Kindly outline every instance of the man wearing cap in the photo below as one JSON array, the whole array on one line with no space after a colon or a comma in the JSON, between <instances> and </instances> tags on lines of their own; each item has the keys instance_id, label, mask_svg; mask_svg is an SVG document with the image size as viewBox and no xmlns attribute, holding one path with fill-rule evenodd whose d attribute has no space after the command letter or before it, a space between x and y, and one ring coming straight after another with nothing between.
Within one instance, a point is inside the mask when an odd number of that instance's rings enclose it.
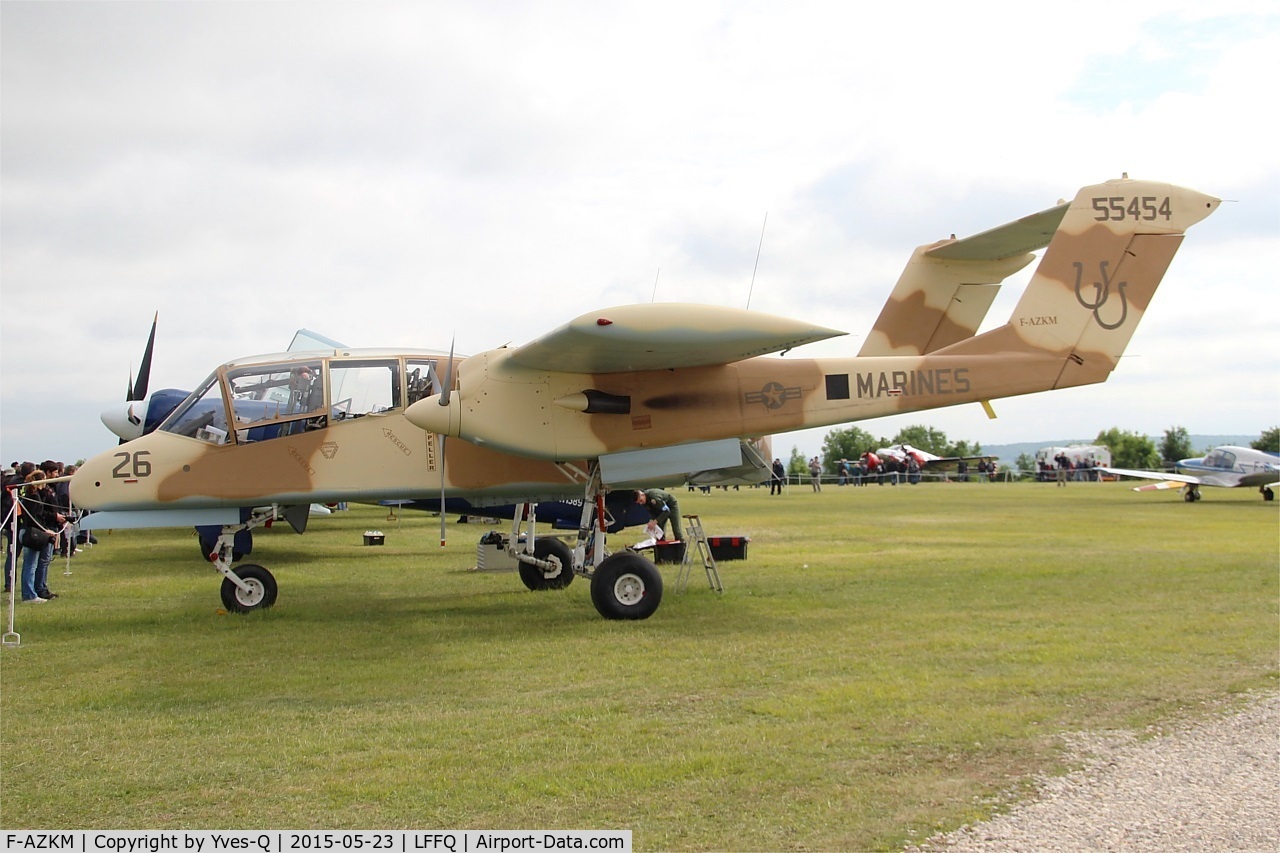
<instances>
[{"instance_id":1,"label":"man wearing cap","mask_svg":"<svg viewBox=\"0 0 1280 853\"><path fill-rule=\"evenodd\" d=\"M673 541L683 541L678 503L671 494L663 490L654 489L636 491L636 502L645 506L657 526L664 531L668 520L670 521L673 535Z\"/></svg>"}]
</instances>

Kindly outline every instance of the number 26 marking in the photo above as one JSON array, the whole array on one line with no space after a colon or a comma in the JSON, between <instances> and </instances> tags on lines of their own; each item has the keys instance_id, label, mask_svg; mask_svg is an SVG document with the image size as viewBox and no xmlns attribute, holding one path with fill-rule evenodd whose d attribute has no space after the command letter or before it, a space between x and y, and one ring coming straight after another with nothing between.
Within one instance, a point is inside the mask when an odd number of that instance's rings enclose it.
<instances>
[{"instance_id":1,"label":"number 26 marking","mask_svg":"<svg viewBox=\"0 0 1280 853\"><path fill-rule=\"evenodd\" d=\"M112 477L118 479L138 479L147 477L151 474L152 468L151 464L147 458L151 451L141 450L133 453L120 452L113 455L121 461L112 469ZM129 470L125 470L128 465Z\"/></svg>"}]
</instances>

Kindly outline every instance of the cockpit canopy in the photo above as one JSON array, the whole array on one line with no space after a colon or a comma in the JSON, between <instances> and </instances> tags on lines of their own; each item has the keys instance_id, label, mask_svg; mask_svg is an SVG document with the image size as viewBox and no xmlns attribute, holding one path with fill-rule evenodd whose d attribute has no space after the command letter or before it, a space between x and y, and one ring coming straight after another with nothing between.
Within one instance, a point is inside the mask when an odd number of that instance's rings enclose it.
<instances>
[{"instance_id":1,"label":"cockpit canopy","mask_svg":"<svg viewBox=\"0 0 1280 853\"><path fill-rule=\"evenodd\" d=\"M1236 454L1221 448L1212 451L1204 457L1203 467L1219 468L1229 470L1233 469L1236 464Z\"/></svg>"},{"instance_id":2,"label":"cockpit canopy","mask_svg":"<svg viewBox=\"0 0 1280 853\"><path fill-rule=\"evenodd\" d=\"M398 410L441 390L437 367L448 359L435 356L321 356L314 353L299 353L268 361L228 363L220 367L180 404L158 429L219 445L267 440L333 425L343 421Z\"/></svg>"}]
</instances>

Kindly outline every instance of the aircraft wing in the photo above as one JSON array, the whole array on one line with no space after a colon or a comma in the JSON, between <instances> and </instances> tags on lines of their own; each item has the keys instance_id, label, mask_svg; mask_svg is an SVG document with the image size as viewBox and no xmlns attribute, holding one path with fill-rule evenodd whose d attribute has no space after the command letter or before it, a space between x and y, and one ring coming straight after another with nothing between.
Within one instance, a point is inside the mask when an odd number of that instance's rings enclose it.
<instances>
[{"instance_id":1,"label":"aircraft wing","mask_svg":"<svg viewBox=\"0 0 1280 853\"><path fill-rule=\"evenodd\" d=\"M615 373L726 364L845 334L843 332L777 316L721 306L667 303L626 305L585 314L547 334L512 351L507 361L512 364L532 369L574 373Z\"/></svg>"},{"instance_id":2,"label":"aircraft wing","mask_svg":"<svg viewBox=\"0 0 1280 853\"><path fill-rule=\"evenodd\" d=\"M1101 467L1090 469L1107 473L1143 479L1162 481L1160 483L1137 487L1134 490L1144 490L1179 488L1185 485L1201 485L1204 481L1200 478L1193 476L1174 473L1162 473L1140 470Z\"/></svg>"}]
</instances>

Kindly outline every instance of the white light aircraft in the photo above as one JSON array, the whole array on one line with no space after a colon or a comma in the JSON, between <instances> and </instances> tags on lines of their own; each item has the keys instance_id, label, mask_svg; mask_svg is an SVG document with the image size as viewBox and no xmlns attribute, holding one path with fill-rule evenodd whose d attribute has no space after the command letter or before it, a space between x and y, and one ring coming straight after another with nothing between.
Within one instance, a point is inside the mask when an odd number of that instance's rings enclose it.
<instances>
[{"instance_id":1,"label":"white light aircraft","mask_svg":"<svg viewBox=\"0 0 1280 853\"><path fill-rule=\"evenodd\" d=\"M1212 450L1203 457L1188 458L1176 462L1175 473L1161 473L1148 471L1105 467L1098 470L1122 476L1156 480L1160 482L1135 487L1135 491L1183 489L1183 498L1187 503L1200 500L1199 486L1232 488L1239 487L1257 487L1266 501L1274 500L1276 487L1280 487L1280 455L1239 446L1221 446Z\"/></svg>"}]
</instances>

